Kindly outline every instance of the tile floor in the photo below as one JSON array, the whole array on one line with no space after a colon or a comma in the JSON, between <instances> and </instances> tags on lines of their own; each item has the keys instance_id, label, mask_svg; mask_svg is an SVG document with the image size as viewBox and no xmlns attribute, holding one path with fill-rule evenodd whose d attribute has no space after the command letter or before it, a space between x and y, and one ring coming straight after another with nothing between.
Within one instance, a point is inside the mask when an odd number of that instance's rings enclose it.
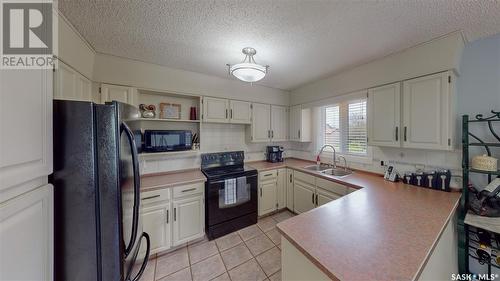
<instances>
[{"instance_id":1,"label":"tile floor","mask_svg":"<svg viewBox=\"0 0 500 281\"><path fill-rule=\"evenodd\" d=\"M256 224L212 241L204 240L195 242L171 252L163 254L151 259L140 281L196 281L200 280L207 281L211 280L222 281L258 281L267 280L272 281L281 280L281 254L280 243L281 236L275 227L277 223L293 216L291 212L285 211L260 219Z\"/></svg>"}]
</instances>

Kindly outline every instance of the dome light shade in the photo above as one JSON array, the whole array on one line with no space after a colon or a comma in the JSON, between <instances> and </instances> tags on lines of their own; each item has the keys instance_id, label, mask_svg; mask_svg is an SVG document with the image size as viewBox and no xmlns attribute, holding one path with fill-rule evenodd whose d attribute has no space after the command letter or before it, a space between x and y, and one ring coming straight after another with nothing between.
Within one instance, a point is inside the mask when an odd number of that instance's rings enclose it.
<instances>
[{"instance_id":1,"label":"dome light shade","mask_svg":"<svg viewBox=\"0 0 500 281\"><path fill-rule=\"evenodd\" d=\"M252 63L240 63L234 65L230 67L230 73L234 76L240 80L247 82L256 82L264 78L266 74L267 70L264 66Z\"/></svg>"},{"instance_id":2,"label":"dome light shade","mask_svg":"<svg viewBox=\"0 0 500 281\"><path fill-rule=\"evenodd\" d=\"M242 81L247 82L255 82L259 81L264 78L267 73L269 66L258 65L252 57L256 54L256 50L250 47L245 47L242 51L245 56L244 61L238 64L232 65L227 64L230 74Z\"/></svg>"}]
</instances>

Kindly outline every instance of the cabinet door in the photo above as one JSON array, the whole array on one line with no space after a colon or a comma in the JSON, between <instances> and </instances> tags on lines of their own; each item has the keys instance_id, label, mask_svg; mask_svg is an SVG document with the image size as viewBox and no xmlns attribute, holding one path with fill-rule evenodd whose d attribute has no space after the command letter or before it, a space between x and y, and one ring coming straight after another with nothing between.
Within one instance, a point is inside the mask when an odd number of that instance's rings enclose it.
<instances>
[{"instance_id":1,"label":"cabinet door","mask_svg":"<svg viewBox=\"0 0 500 281\"><path fill-rule=\"evenodd\" d=\"M369 145L399 147L400 145L400 119L401 105L400 101L401 93L401 87L399 82L381 87L373 88L368 90L368 141Z\"/></svg>"},{"instance_id":2,"label":"cabinet door","mask_svg":"<svg viewBox=\"0 0 500 281\"><path fill-rule=\"evenodd\" d=\"M227 99L204 97L203 100L203 122L220 123L225 123L229 122L229 102Z\"/></svg>"},{"instance_id":3,"label":"cabinet door","mask_svg":"<svg viewBox=\"0 0 500 281\"><path fill-rule=\"evenodd\" d=\"M27 191L31 187L19 186L23 183L52 174L52 158L53 152L52 135L53 71L49 70L0 70L0 175L0 202Z\"/></svg>"},{"instance_id":4,"label":"cabinet door","mask_svg":"<svg viewBox=\"0 0 500 281\"><path fill-rule=\"evenodd\" d=\"M0 204L0 280L53 280L53 189L52 185L47 185L6 202Z\"/></svg>"},{"instance_id":5,"label":"cabinet door","mask_svg":"<svg viewBox=\"0 0 500 281\"><path fill-rule=\"evenodd\" d=\"M316 205L319 206L323 205L336 199L342 197L336 194L321 190L322 189L317 189L316 198Z\"/></svg>"},{"instance_id":6,"label":"cabinet door","mask_svg":"<svg viewBox=\"0 0 500 281\"><path fill-rule=\"evenodd\" d=\"M295 180L294 185L294 212L299 214L310 210L315 208L315 196L314 187L304 184L299 181Z\"/></svg>"},{"instance_id":7,"label":"cabinet door","mask_svg":"<svg viewBox=\"0 0 500 281\"><path fill-rule=\"evenodd\" d=\"M286 193L287 191L286 187L287 183L287 173L285 168L277 170L277 192L276 190L277 198L277 207L278 209L282 209L286 207L287 195Z\"/></svg>"},{"instance_id":8,"label":"cabinet door","mask_svg":"<svg viewBox=\"0 0 500 281\"><path fill-rule=\"evenodd\" d=\"M308 108L303 109L301 105L297 105L290 108L290 118L289 116L290 123L290 127L289 138L291 141L306 142L310 142L312 133L311 128L311 110Z\"/></svg>"},{"instance_id":9,"label":"cabinet door","mask_svg":"<svg viewBox=\"0 0 500 281\"><path fill-rule=\"evenodd\" d=\"M288 138L288 115L287 108L282 106L277 106L271 105L271 135L272 141L286 141Z\"/></svg>"},{"instance_id":10,"label":"cabinet door","mask_svg":"<svg viewBox=\"0 0 500 281\"><path fill-rule=\"evenodd\" d=\"M293 177L293 170L291 169L285 169L287 170L286 181L286 206L289 210L293 211L294 209L294 196Z\"/></svg>"},{"instance_id":11,"label":"cabinet door","mask_svg":"<svg viewBox=\"0 0 500 281\"><path fill-rule=\"evenodd\" d=\"M434 149L452 149L448 144L451 140L449 134L451 118L449 117L450 107L449 74L445 72L409 80L404 82L403 87L403 147L413 148Z\"/></svg>"},{"instance_id":12,"label":"cabinet door","mask_svg":"<svg viewBox=\"0 0 500 281\"><path fill-rule=\"evenodd\" d=\"M204 211L203 196L197 196L195 197L175 200L173 203L173 245L176 246L194 239L201 238L204 234Z\"/></svg>"},{"instance_id":13,"label":"cabinet door","mask_svg":"<svg viewBox=\"0 0 500 281\"><path fill-rule=\"evenodd\" d=\"M250 124L251 122L251 103L249 102L231 100L230 103L230 121L231 123L240 124Z\"/></svg>"},{"instance_id":14,"label":"cabinet door","mask_svg":"<svg viewBox=\"0 0 500 281\"><path fill-rule=\"evenodd\" d=\"M289 139L292 141L299 141L300 139L299 135L300 127L300 116L301 106L297 105L295 106L290 107L289 122Z\"/></svg>"},{"instance_id":15,"label":"cabinet door","mask_svg":"<svg viewBox=\"0 0 500 281\"><path fill-rule=\"evenodd\" d=\"M252 142L270 142L270 105L264 104L253 103L252 106L252 125L251 123L252 139L251 137Z\"/></svg>"},{"instance_id":16,"label":"cabinet door","mask_svg":"<svg viewBox=\"0 0 500 281\"><path fill-rule=\"evenodd\" d=\"M130 87L122 86L107 84L102 84L100 89L101 97L101 103L113 101L117 101L129 104L135 105L134 88Z\"/></svg>"},{"instance_id":17,"label":"cabinet door","mask_svg":"<svg viewBox=\"0 0 500 281\"><path fill-rule=\"evenodd\" d=\"M274 211L276 210L277 192L277 181L265 181L260 184L259 193L259 216L261 216Z\"/></svg>"},{"instance_id":18,"label":"cabinet door","mask_svg":"<svg viewBox=\"0 0 500 281\"><path fill-rule=\"evenodd\" d=\"M144 208L141 214L143 227L143 231L149 234L150 238L151 247L150 249L151 253L157 253L157 252L169 249L171 244L171 239L170 208L170 204L164 204L157 206ZM140 249L146 249L145 245Z\"/></svg>"},{"instance_id":19,"label":"cabinet door","mask_svg":"<svg viewBox=\"0 0 500 281\"><path fill-rule=\"evenodd\" d=\"M91 86L91 81L79 73L69 66L63 63L64 62L59 62L59 66L56 70L56 79L54 95L54 99L74 100L81 101L92 101Z\"/></svg>"}]
</instances>

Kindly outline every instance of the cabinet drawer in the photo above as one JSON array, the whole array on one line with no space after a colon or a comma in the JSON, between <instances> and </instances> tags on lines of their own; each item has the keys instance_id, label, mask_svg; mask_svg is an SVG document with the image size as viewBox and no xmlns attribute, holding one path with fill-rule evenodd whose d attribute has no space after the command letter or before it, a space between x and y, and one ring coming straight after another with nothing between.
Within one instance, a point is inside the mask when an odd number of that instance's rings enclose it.
<instances>
[{"instance_id":1,"label":"cabinet drawer","mask_svg":"<svg viewBox=\"0 0 500 281\"><path fill-rule=\"evenodd\" d=\"M141 192L141 204L149 204L163 201L167 201L171 199L170 192L170 188L166 188L150 191Z\"/></svg>"},{"instance_id":2,"label":"cabinet drawer","mask_svg":"<svg viewBox=\"0 0 500 281\"><path fill-rule=\"evenodd\" d=\"M267 171L261 172L259 174L259 180L262 181L268 181L273 180L273 181L277 180L277 170L271 170Z\"/></svg>"},{"instance_id":3,"label":"cabinet drawer","mask_svg":"<svg viewBox=\"0 0 500 281\"><path fill-rule=\"evenodd\" d=\"M202 194L204 191L204 183L194 183L196 184L191 184L187 185L177 186L173 188L173 197L176 198L184 197L197 194Z\"/></svg>"},{"instance_id":4,"label":"cabinet drawer","mask_svg":"<svg viewBox=\"0 0 500 281\"><path fill-rule=\"evenodd\" d=\"M332 181L327 180L320 178L316 178L316 186L325 190L328 191L335 193L339 195L343 195L347 194L347 187L345 186Z\"/></svg>"},{"instance_id":5,"label":"cabinet drawer","mask_svg":"<svg viewBox=\"0 0 500 281\"><path fill-rule=\"evenodd\" d=\"M310 185L315 185L315 179L316 177L312 175L307 174L302 172L296 171L294 171L294 179L297 180L301 181Z\"/></svg>"}]
</instances>

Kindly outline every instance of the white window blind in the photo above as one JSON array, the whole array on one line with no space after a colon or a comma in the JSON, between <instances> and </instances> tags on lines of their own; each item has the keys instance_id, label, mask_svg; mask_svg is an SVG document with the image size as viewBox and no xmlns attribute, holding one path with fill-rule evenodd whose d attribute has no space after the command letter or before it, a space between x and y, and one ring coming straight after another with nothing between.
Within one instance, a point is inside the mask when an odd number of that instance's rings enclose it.
<instances>
[{"instance_id":1,"label":"white window blind","mask_svg":"<svg viewBox=\"0 0 500 281\"><path fill-rule=\"evenodd\" d=\"M341 141L340 136L341 136L340 127L340 107L337 105L333 106L325 107L325 116L324 139L324 144L328 144L334 146L336 150L340 150L341 145Z\"/></svg>"},{"instance_id":2,"label":"white window blind","mask_svg":"<svg viewBox=\"0 0 500 281\"><path fill-rule=\"evenodd\" d=\"M366 154L367 148L367 138L366 115L366 100L348 103L348 125L347 148L347 152L350 154Z\"/></svg>"},{"instance_id":3,"label":"white window blind","mask_svg":"<svg viewBox=\"0 0 500 281\"><path fill-rule=\"evenodd\" d=\"M337 152L341 154L360 156L367 156L367 135L366 108L367 104L366 99L360 99L358 98L344 102L323 107L324 111L323 112L323 143L320 145L327 144L334 146Z\"/></svg>"}]
</instances>

